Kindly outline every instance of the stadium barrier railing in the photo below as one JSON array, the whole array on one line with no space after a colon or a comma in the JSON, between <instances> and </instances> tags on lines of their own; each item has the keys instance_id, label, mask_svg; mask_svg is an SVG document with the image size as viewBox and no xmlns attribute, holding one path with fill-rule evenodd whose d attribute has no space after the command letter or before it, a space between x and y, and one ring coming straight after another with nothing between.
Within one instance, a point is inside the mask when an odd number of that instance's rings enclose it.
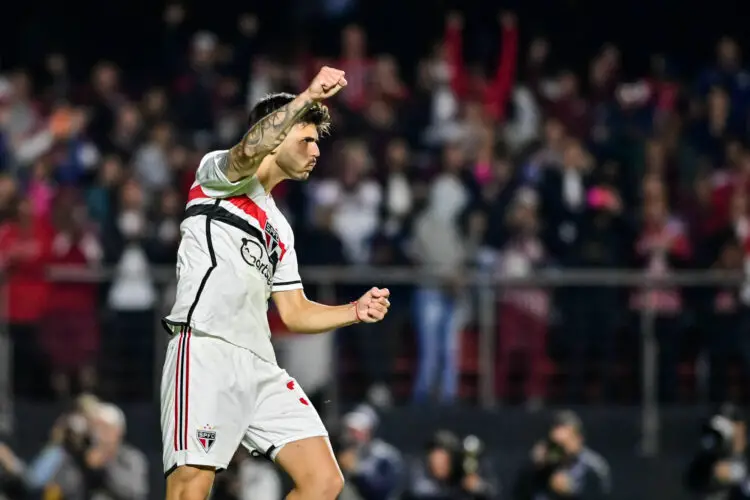
<instances>
[{"instance_id":1,"label":"stadium barrier railing","mask_svg":"<svg viewBox=\"0 0 750 500\"><path fill-rule=\"evenodd\" d=\"M544 270L525 277L507 277L483 271L473 271L464 276L464 282L474 301L478 331L479 375L479 404L485 408L494 408L497 403L495 389L495 361L497 326L497 306L498 294L502 289L531 287L550 289L558 287L620 287L637 288L646 291L668 287L737 286L744 284L746 278L742 273L715 271L686 271L656 276L633 270L597 270L567 269L563 270ZM304 283L318 287L319 300L333 303L336 299L336 287L342 285L426 285L442 283L447 273L407 267L361 267L308 267L300 270ZM644 456L655 456L659 450L659 396L657 392L658 352L655 330L656 311L651 303L640 311L640 328L642 365L641 382L641 451ZM12 358L12 346L6 322L0 319L0 432L9 432L13 429ZM56 267L49 269L49 280L56 282L79 282L102 283L115 277L115 269L96 269L73 267ZM154 267L151 276L152 280L164 290L171 290L175 279L175 272L173 267ZM335 416L338 412L337 381L331 387L329 411ZM156 349L162 353L166 337L155 327L159 339L155 343ZM167 291L161 309L169 307L170 297ZM154 389L158 391L158 381L154 381ZM156 364L162 360L157 355Z\"/></svg>"}]
</instances>

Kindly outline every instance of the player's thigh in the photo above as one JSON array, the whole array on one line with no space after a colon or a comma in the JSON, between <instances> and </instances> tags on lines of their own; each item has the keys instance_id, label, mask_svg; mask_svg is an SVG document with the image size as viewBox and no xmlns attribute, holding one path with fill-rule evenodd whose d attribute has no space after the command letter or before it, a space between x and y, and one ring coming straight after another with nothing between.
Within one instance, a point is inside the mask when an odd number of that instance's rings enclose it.
<instances>
[{"instance_id":1,"label":"player's thigh","mask_svg":"<svg viewBox=\"0 0 750 500\"><path fill-rule=\"evenodd\" d=\"M305 438L287 443L276 453L275 462L286 471L300 490L317 490L324 494L329 491L333 497L343 488L343 476L336 461L329 441L327 437L318 436Z\"/></svg>"},{"instance_id":2,"label":"player's thigh","mask_svg":"<svg viewBox=\"0 0 750 500\"><path fill-rule=\"evenodd\" d=\"M216 472L215 468L200 466L184 465L178 467L171 473L167 476L166 487L166 500L204 500L209 496L214 480Z\"/></svg>"},{"instance_id":3,"label":"player's thigh","mask_svg":"<svg viewBox=\"0 0 750 500\"><path fill-rule=\"evenodd\" d=\"M249 396L236 378L241 366L237 348L221 340L184 329L169 342L163 372L161 390L161 427L162 431L164 471L168 476L179 467L187 465L218 469L226 468L239 445L248 423L247 402Z\"/></svg>"}]
</instances>

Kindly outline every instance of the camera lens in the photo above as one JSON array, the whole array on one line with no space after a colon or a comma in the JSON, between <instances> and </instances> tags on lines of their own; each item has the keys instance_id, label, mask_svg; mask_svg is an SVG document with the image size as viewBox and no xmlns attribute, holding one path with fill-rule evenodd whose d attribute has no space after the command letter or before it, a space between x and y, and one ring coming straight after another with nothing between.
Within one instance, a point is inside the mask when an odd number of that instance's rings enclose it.
<instances>
[{"instance_id":1,"label":"camera lens","mask_svg":"<svg viewBox=\"0 0 750 500\"><path fill-rule=\"evenodd\" d=\"M464 451L469 454L475 455L480 453L482 446L481 441L477 437L473 435L469 435L464 439L463 444Z\"/></svg>"}]
</instances>

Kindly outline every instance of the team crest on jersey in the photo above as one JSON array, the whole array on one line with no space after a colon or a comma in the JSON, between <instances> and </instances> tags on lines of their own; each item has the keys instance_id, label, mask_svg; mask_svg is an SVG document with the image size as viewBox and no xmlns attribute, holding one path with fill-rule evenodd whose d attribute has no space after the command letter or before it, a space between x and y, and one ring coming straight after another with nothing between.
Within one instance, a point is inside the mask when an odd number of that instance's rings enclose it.
<instances>
[{"instance_id":1,"label":"team crest on jersey","mask_svg":"<svg viewBox=\"0 0 750 500\"><path fill-rule=\"evenodd\" d=\"M198 442L206 453L208 453L215 443L217 434L213 427L209 426L205 426L204 428L198 429L196 434Z\"/></svg>"},{"instance_id":2,"label":"team crest on jersey","mask_svg":"<svg viewBox=\"0 0 750 500\"><path fill-rule=\"evenodd\" d=\"M281 257L282 250L278 234L275 228L267 221L264 229L267 249L270 263L274 272Z\"/></svg>"}]
</instances>

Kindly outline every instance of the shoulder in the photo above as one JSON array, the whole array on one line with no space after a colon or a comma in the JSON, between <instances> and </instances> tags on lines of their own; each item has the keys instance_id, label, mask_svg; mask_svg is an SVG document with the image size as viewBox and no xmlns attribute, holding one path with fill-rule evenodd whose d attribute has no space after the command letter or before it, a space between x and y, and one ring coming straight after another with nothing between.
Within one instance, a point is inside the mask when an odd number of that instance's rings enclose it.
<instances>
[{"instance_id":1,"label":"shoulder","mask_svg":"<svg viewBox=\"0 0 750 500\"><path fill-rule=\"evenodd\" d=\"M386 442L380 439L374 439L371 444L371 449L374 455L378 456L382 458L391 459L396 459L400 460L401 454L397 448Z\"/></svg>"},{"instance_id":2,"label":"shoulder","mask_svg":"<svg viewBox=\"0 0 750 500\"><path fill-rule=\"evenodd\" d=\"M294 240L294 235L293 230L285 215L278 209L269 211L269 220L274 229L278 233L278 237L286 244L293 244Z\"/></svg>"},{"instance_id":3,"label":"shoulder","mask_svg":"<svg viewBox=\"0 0 750 500\"><path fill-rule=\"evenodd\" d=\"M410 465L409 471L410 475L410 483L409 491L414 494L428 495L437 493L439 491L439 487L433 479L429 475L423 462L414 460Z\"/></svg>"},{"instance_id":4,"label":"shoulder","mask_svg":"<svg viewBox=\"0 0 750 500\"><path fill-rule=\"evenodd\" d=\"M199 165L201 166L213 164L217 165L228 160L229 150L216 150L208 153L203 156L201 160Z\"/></svg>"},{"instance_id":5,"label":"shoulder","mask_svg":"<svg viewBox=\"0 0 750 500\"><path fill-rule=\"evenodd\" d=\"M132 464L137 463L143 464L147 463L147 459L146 454L137 448L129 444L123 444L120 451L121 457L125 459L128 463Z\"/></svg>"},{"instance_id":6,"label":"shoulder","mask_svg":"<svg viewBox=\"0 0 750 500\"><path fill-rule=\"evenodd\" d=\"M324 179L310 184L309 189L313 199L318 205L327 206L331 206L337 202L341 194L341 186L337 181L330 179Z\"/></svg>"},{"instance_id":7,"label":"shoulder","mask_svg":"<svg viewBox=\"0 0 750 500\"><path fill-rule=\"evenodd\" d=\"M370 179L362 183L359 194L360 194L363 203L370 205L379 203L382 197L382 188L380 184L374 180Z\"/></svg>"},{"instance_id":8,"label":"shoulder","mask_svg":"<svg viewBox=\"0 0 750 500\"><path fill-rule=\"evenodd\" d=\"M581 456L582 461L598 476L608 478L610 474L610 466L604 457L598 453L586 447Z\"/></svg>"}]
</instances>

